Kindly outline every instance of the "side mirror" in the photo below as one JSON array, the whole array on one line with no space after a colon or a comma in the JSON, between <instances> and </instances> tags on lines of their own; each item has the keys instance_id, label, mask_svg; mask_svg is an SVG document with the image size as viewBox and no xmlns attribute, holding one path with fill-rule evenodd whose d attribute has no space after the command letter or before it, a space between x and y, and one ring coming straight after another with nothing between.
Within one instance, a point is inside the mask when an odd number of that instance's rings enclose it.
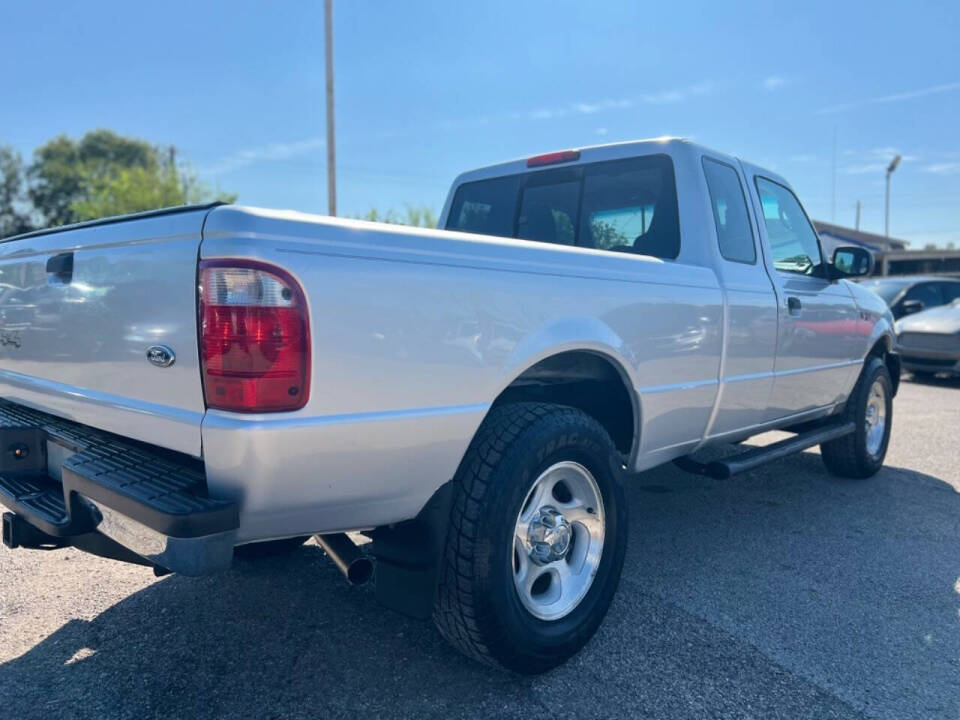
<instances>
[{"instance_id":1,"label":"side mirror","mask_svg":"<svg viewBox=\"0 0 960 720\"><path fill-rule=\"evenodd\" d=\"M925 309L925 305L923 301L916 299L909 299L903 301L901 304L901 310L904 315L914 314Z\"/></svg>"},{"instance_id":2,"label":"side mirror","mask_svg":"<svg viewBox=\"0 0 960 720\"><path fill-rule=\"evenodd\" d=\"M829 271L831 280L849 277L860 277L869 275L873 269L873 254L864 248L851 246L837 247L834 252Z\"/></svg>"}]
</instances>

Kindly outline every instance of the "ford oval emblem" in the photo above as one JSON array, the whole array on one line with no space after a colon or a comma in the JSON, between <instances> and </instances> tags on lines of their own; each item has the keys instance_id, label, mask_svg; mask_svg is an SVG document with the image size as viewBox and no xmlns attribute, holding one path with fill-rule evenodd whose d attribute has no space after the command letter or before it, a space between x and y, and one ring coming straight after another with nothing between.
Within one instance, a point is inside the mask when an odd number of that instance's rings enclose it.
<instances>
[{"instance_id":1,"label":"ford oval emblem","mask_svg":"<svg viewBox=\"0 0 960 720\"><path fill-rule=\"evenodd\" d=\"M170 347L162 345L156 345L148 348L146 352L146 357L150 363L158 367L164 368L169 367L175 363L175 353Z\"/></svg>"}]
</instances>

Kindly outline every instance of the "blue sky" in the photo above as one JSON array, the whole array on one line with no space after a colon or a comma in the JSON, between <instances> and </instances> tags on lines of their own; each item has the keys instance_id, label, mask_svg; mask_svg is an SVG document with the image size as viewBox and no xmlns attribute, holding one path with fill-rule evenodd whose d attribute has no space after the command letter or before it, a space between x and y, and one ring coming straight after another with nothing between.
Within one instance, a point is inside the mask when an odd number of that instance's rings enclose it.
<instances>
[{"instance_id":1,"label":"blue sky","mask_svg":"<svg viewBox=\"0 0 960 720\"><path fill-rule=\"evenodd\" d=\"M439 211L450 180L463 169L552 149L663 135L682 135L777 170L791 180L813 217L853 225L855 201L863 202L862 229L883 232L884 168L895 152L905 156L893 179L891 233L919 245L960 241L960 16L955 3L828 2L686 3L529 1L493 2L334 0L340 214L423 203ZM320 212L326 209L322 2L5 2L0 7L0 44L3 50L0 143L11 144L25 155L54 135L104 127L177 147L203 179L239 194L242 203Z\"/></svg>"}]
</instances>

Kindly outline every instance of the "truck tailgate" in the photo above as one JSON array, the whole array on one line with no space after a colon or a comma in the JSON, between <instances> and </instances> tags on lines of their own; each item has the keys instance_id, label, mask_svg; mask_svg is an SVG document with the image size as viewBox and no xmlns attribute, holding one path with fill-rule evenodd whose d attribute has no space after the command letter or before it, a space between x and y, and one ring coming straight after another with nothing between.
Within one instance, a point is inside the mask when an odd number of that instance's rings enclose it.
<instances>
[{"instance_id":1,"label":"truck tailgate","mask_svg":"<svg viewBox=\"0 0 960 720\"><path fill-rule=\"evenodd\" d=\"M197 345L196 267L203 221L209 208L195 208L172 212L150 213L121 220L31 235L0 243L0 396L81 423L197 456L201 449L200 426L204 411ZM172 350L173 363L164 367L165 353L158 346Z\"/></svg>"}]
</instances>

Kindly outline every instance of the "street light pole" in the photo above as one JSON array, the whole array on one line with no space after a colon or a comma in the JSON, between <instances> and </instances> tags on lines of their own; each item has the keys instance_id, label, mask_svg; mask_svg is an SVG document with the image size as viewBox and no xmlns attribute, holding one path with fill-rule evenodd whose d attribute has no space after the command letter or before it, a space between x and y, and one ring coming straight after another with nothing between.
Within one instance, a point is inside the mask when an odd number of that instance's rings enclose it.
<instances>
[{"instance_id":1,"label":"street light pole","mask_svg":"<svg viewBox=\"0 0 960 720\"><path fill-rule=\"evenodd\" d=\"M337 216L336 201L335 148L334 113L333 45L332 10L332 0L325 0L325 48L326 70L326 135L327 159L328 211L329 216Z\"/></svg>"},{"instance_id":2,"label":"street light pole","mask_svg":"<svg viewBox=\"0 0 960 720\"><path fill-rule=\"evenodd\" d=\"M898 153L893 159L887 169L886 174L886 189L885 212L885 238L889 239L890 201L890 182L892 173L896 170L902 158Z\"/></svg>"}]
</instances>

